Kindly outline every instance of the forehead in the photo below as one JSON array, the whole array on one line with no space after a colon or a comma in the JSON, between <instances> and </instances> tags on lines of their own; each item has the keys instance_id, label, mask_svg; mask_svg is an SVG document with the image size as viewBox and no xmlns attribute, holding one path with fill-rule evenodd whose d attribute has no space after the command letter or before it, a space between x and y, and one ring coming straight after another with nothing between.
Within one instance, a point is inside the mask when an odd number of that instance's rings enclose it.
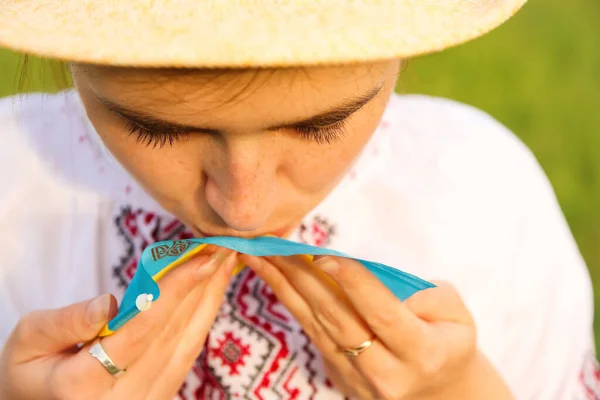
<instances>
[{"instance_id":1,"label":"forehead","mask_svg":"<svg viewBox=\"0 0 600 400\"><path fill-rule=\"evenodd\" d=\"M190 70L123 68L82 65L74 66L74 75L84 79L86 84L98 95L129 107L158 115L172 115L182 118L203 119L209 110L211 118L229 119L241 114L256 113L258 118L266 119L275 109L281 118L297 118L322 112L327 106L367 92L391 77L395 79L397 61L342 66L264 69Z\"/></svg>"}]
</instances>

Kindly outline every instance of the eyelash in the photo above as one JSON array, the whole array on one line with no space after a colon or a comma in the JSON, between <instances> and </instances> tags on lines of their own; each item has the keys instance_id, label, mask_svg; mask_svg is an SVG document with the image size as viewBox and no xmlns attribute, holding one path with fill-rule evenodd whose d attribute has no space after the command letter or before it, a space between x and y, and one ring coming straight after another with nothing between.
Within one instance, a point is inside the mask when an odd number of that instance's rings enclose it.
<instances>
[{"instance_id":1,"label":"eyelash","mask_svg":"<svg viewBox=\"0 0 600 400\"><path fill-rule=\"evenodd\" d=\"M346 132L346 121L345 119L323 127L310 126L300 127L296 127L295 130L300 134L301 138L305 140L314 141L318 144L329 144L343 140Z\"/></svg>"},{"instance_id":2,"label":"eyelash","mask_svg":"<svg viewBox=\"0 0 600 400\"><path fill-rule=\"evenodd\" d=\"M183 132L157 132L146 129L132 122L126 122L126 129L130 135L135 135L138 143L157 148L161 148L167 145L172 146L177 143L188 137L191 133ZM346 120L342 120L333 124L322 127L311 126L297 127L295 129L299 134L302 139L316 142L321 145L326 144L330 144L343 139L346 132Z\"/></svg>"},{"instance_id":3,"label":"eyelash","mask_svg":"<svg viewBox=\"0 0 600 400\"><path fill-rule=\"evenodd\" d=\"M189 133L181 132L171 132L167 133L163 132L156 132L148 130L132 122L126 122L126 129L130 135L135 135L137 143L156 148L161 148L168 144L169 146L173 146L173 144L177 143L189 136Z\"/></svg>"}]
</instances>

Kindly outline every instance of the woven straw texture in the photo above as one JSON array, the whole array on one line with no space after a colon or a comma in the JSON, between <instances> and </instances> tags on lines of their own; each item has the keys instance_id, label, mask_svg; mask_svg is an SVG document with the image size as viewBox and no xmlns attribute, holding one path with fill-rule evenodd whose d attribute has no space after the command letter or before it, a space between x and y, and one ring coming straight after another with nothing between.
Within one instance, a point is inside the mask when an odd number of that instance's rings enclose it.
<instances>
[{"instance_id":1,"label":"woven straw texture","mask_svg":"<svg viewBox=\"0 0 600 400\"><path fill-rule=\"evenodd\" d=\"M66 60L115 65L159 67L255 67L348 63L413 56L436 51L461 43L486 33L509 19L527 0L196 0L0 0L0 45L20 51Z\"/></svg>"}]
</instances>

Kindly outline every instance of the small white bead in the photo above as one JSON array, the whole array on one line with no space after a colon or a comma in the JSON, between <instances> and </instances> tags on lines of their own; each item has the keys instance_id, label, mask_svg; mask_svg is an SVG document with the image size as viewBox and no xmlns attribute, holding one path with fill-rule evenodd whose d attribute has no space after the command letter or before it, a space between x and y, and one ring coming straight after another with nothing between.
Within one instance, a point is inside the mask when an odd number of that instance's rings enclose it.
<instances>
[{"instance_id":1,"label":"small white bead","mask_svg":"<svg viewBox=\"0 0 600 400\"><path fill-rule=\"evenodd\" d=\"M135 303L137 308L142 312L147 310L150 309L152 302L153 298L153 294L149 294L143 293L138 296Z\"/></svg>"}]
</instances>

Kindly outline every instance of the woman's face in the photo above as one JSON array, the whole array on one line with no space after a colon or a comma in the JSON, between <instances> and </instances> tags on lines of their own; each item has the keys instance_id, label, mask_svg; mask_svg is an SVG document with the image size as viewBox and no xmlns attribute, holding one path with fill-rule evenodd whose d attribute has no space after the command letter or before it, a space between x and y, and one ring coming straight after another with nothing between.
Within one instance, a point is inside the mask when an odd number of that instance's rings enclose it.
<instances>
[{"instance_id":1,"label":"woman's face","mask_svg":"<svg viewBox=\"0 0 600 400\"><path fill-rule=\"evenodd\" d=\"M91 121L107 147L118 160L157 201L200 236L225 235L249 237L267 234L284 235L296 226L307 213L326 197L344 175L376 128L395 84L400 62L391 61L364 65L294 69L182 71L134 69L73 65L74 79Z\"/></svg>"}]
</instances>

